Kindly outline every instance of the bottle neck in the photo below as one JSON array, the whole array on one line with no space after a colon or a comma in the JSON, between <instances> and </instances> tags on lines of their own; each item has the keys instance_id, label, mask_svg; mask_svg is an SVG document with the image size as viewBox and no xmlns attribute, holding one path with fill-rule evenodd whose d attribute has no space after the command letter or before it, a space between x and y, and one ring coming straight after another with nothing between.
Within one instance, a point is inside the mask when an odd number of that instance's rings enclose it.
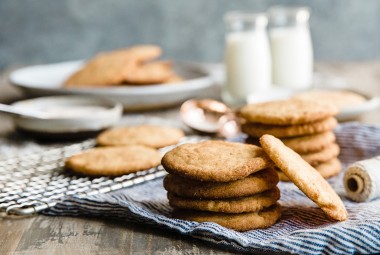
<instances>
[{"instance_id":1,"label":"bottle neck","mask_svg":"<svg viewBox=\"0 0 380 255\"><path fill-rule=\"evenodd\" d=\"M310 10L306 7L295 7L291 8L279 6L275 7L273 7L269 9L269 26L272 27L309 27Z\"/></svg>"},{"instance_id":2,"label":"bottle neck","mask_svg":"<svg viewBox=\"0 0 380 255\"><path fill-rule=\"evenodd\" d=\"M227 33L236 32L245 32L261 30L265 30L267 27L268 23L268 19L266 15L262 13L257 13L235 12L231 12L226 14L225 19L226 31Z\"/></svg>"}]
</instances>

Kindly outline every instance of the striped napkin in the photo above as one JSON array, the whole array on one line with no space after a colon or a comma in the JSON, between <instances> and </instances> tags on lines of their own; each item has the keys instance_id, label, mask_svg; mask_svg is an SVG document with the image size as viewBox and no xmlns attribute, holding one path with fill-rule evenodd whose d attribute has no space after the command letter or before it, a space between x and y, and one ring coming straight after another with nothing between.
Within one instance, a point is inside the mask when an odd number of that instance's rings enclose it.
<instances>
[{"instance_id":1,"label":"striped napkin","mask_svg":"<svg viewBox=\"0 0 380 255\"><path fill-rule=\"evenodd\" d=\"M342 198L349 214L349 220L342 222L335 222L328 219L322 211L293 184L289 183L280 183L281 197L280 202L284 209L283 214L278 223L268 229L239 232L228 229L214 223L200 223L175 219L170 216L171 210L166 197L166 192L162 186L162 179L152 181L126 189L104 194L88 197L71 197L61 202L51 209L44 211L46 215L92 216L101 217L118 218L122 221L131 221L162 228L167 228L182 234L232 248L238 252L267 253L273 254L280 253L313 254L367 254L380 253L380 199L364 203L356 203L349 200L345 197L341 173L340 175L328 181ZM349 163L380 154L380 126L347 123L341 125L336 129L337 141L341 147L341 153L340 157L345 166Z\"/></svg>"}]
</instances>

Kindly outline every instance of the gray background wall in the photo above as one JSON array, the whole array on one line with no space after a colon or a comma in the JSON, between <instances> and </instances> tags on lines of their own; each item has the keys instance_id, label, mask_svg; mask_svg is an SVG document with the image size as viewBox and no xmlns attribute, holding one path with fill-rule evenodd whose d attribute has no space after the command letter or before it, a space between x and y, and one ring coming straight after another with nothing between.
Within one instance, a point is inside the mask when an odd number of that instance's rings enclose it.
<instances>
[{"instance_id":1,"label":"gray background wall","mask_svg":"<svg viewBox=\"0 0 380 255\"><path fill-rule=\"evenodd\" d=\"M211 62L223 60L224 28L222 20L224 13L230 10L241 10L264 11L272 4L285 4L308 5L312 8L311 28L316 60L372 60L380 58L380 0L329 0L307 1L285 0L281 1L263 0L54 0L0 0L0 69L10 65L43 63L86 58L98 51L111 49L141 43L156 43L163 47L168 58Z\"/></svg>"}]
</instances>

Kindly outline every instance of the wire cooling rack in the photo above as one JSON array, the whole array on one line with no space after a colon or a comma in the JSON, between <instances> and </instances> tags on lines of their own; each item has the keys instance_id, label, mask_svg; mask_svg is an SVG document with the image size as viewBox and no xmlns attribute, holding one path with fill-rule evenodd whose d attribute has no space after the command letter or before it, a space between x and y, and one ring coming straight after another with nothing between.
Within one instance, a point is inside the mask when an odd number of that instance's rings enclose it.
<instances>
[{"instance_id":1,"label":"wire cooling rack","mask_svg":"<svg viewBox=\"0 0 380 255\"><path fill-rule=\"evenodd\" d=\"M66 158L85 150L95 146L95 140L88 140L83 142L59 148L49 150L44 152L0 161L0 213L8 215L31 215L54 206L61 200L66 197L76 195L87 196L101 193L105 193L138 184L164 176L166 173L162 166L157 167L135 173L125 175L118 177L89 177L76 175L64 169L64 163ZM182 139L180 143L195 142L206 139L204 137L194 136L189 136ZM176 146L170 146L160 150L162 154Z\"/></svg>"}]
</instances>

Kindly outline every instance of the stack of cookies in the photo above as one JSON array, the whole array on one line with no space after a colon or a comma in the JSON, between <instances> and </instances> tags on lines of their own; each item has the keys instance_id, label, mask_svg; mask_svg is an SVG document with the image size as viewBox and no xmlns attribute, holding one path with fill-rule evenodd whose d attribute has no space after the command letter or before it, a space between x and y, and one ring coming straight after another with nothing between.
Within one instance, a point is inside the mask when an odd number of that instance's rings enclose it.
<instances>
[{"instance_id":1,"label":"stack of cookies","mask_svg":"<svg viewBox=\"0 0 380 255\"><path fill-rule=\"evenodd\" d=\"M334 116L338 113L338 109L334 105L312 101L298 100L292 99L290 100L283 100L254 104L244 106L241 110L240 114L243 120L242 127L242 131L248 135L247 143L258 144L258 138L265 134L269 134L281 139L285 145L301 155L302 158L316 169L325 179L336 175L341 171L342 167L340 162L337 158L340 151L339 147L335 142L335 136L332 130L337 126L337 121ZM289 181L286 175L279 171L280 180Z\"/></svg>"},{"instance_id":2,"label":"stack of cookies","mask_svg":"<svg viewBox=\"0 0 380 255\"><path fill-rule=\"evenodd\" d=\"M281 209L277 201L280 197L280 191L276 186L279 180L276 171L272 168L274 164L262 149L254 145L227 142L223 141L208 141L198 143L186 144L179 146L165 154L161 162L163 166L169 173L164 180L164 186L168 193L169 204L174 208L173 216L177 218L201 222L215 222L225 227L241 231L268 227L274 224L281 216Z\"/></svg>"}]
</instances>

